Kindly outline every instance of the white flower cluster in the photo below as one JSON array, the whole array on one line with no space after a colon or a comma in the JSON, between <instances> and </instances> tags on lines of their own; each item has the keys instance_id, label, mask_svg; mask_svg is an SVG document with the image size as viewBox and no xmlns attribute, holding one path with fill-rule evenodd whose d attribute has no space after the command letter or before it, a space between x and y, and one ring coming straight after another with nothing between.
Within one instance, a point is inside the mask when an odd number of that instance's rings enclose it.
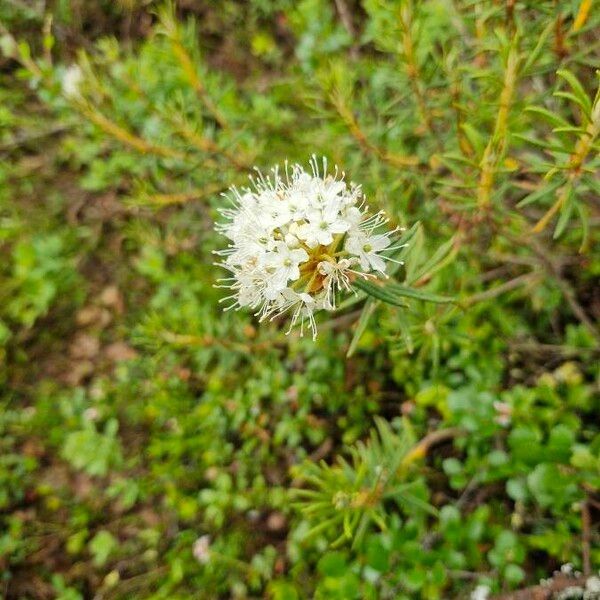
<instances>
[{"instance_id":1,"label":"white flower cluster","mask_svg":"<svg viewBox=\"0 0 600 600\"><path fill-rule=\"evenodd\" d=\"M312 172L306 172L300 165L286 166L282 174L277 167L272 169L272 175L267 177L258 172L258 179L251 178L253 188L231 189L232 208L220 211L226 220L215 228L230 239L229 247L216 253L224 257L221 265L231 272L231 276L221 280L221 287L230 288L234 294L222 300L232 300L230 308L248 307L256 310L260 320L272 319L288 311L292 314L290 329L299 322L302 335L306 323L316 338L315 310L335 310L336 294L352 290L352 282L357 277L370 277L376 272L384 276L387 257L381 252L393 250L391 237L396 231L379 232L388 221L381 212L370 216L360 186L353 184L348 185L336 167L333 174L327 174L327 160L322 160L322 172L314 155L310 162Z\"/></svg>"}]
</instances>

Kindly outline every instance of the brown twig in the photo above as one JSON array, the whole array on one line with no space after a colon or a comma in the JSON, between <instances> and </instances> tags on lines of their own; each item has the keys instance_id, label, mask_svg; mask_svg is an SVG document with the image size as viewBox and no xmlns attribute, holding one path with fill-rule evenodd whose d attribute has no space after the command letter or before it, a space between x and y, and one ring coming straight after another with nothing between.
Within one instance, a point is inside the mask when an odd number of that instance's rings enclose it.
<instances>
[{"instance_id":1,"label":"brown twig","mask_svg":"<svg viewBox=\"0 0 600 600\"><path fill-rule=\"evenodd\" d=\"M272 343L268 341L260 342L251 342L247 343L237 342L223 338L219 338L209 335L197 336L199 335L179 334L168 331L162 331L161 336L165 342L174 346L185 347L211 347L220 346L227 349L234 350L245 353L249 353L261 350L265 350L272 347Z\"/></svg>"},{"instance_id":2,"label":"brown twig","mask_svg":"<svg viewBox=\"0 0 600 600\"><path fill-rule=\"evenodd\" d=\"M562 61L568 54L568 50L565 44L565 35L563 30L564 16L563 14L559 12L556 18L554 32L555 30L554 41L554 45L553 49L558 59Z\"/></svg>"},{"instance_id":3,"label":"brown twig","mask_svg":"<svg viewBox=\"0 0 600 600\"><path fill-rule=\"evenodd\" d=\"M434 446L466 434L467 432L463 427L453 427L434 431L428 434L423 438L406 454L401 463L401 467L405 467L415 461L425 457L430 449Z\"/></svg>"},{"instance_id":4,"label":"brown twig","mask_svg":"<svg viewBox=\"0 0 600 600\"><path fill-rule=\"evenodd\" d=\"M399 167L415 166L419 164L419 159L415 156L403 156L391 153L384 149L377 146L372 142L368 138L360 126L352 111L346 104L339 93L333 93L330 98L333 105L337 111L345 125L364 151L375 155L385 162L394 166Z\"/></svg>"},{"instance_id":5,"label":"brown twig","mask_svg":"<svg viewBox=\"0 0 600 600\"><path fill-rule=\"evenodd\" d=\"M595 140L600 134L600 100L593 108L590 120L585 130L580 136L576 144L574 151L570 157L566 167L568 173L567 180L556 192L556 201L540 219L533 228L533 233L541 233L552 219L567 202L575 185L582 174L582 167L588 156L593 149Z\"/></svg>"},{"instance_id":6,"label":"brown twig","mask_svg":"<svg viewBox=\"0 0 600 600\"><path fill-rule=\"evenodd\" d=\"M240 157L239 150L236 156L221 148L212 140L195 131L184 123L179 120L179 122L172 120L173 124L177 127L177 132L187 141L200 151L217 156L221 156L233 166L237 171L248 171L252 168L245 159Z\"/></svg>"},{"instance_id":7,"label":"brown twig","mask_svg":"<svg viewBox=\"0 0 600 600\"><path fill-rule=\"evenodd\" d=\"M73 103L90 121L96 125L106 133L112 136L123 144L132 148L143 154L151 154L167 158L185 159L187 155L180 151L170 147L155 144L144 139L134 134L112 121L96 109L86 106L81 103Z\"/></svg>"},{"instance_id":8,"label":"brown twig","mask_svg":"<svg viewBox=\"0 0 600 600\"><path fill-rule=\"evenodd\" d=\"M523 589L492 597L490 600L550 600L553 595L568 588L576 586L585 586L586 577L580 577L574 578L558 572L552 579L545 583L529 587Z\"/></svg>"},{"instance_id":9,"label":"brown twig","mask_svg":"<svg viewBox=\"0 0 600 600\"><path fill-rule=\"evenodd\" d=\"M423 90L421 86L422 77L419 66L416 59L414 42L411 31L412 19L412 15L409 8L406 6L400 9L398 16L401 29L401 38L403 55L406 65L406 70L417 104L423 124L427 132L432 133L433 131L432 117L426 102Z\"/></svg>"},{"instance_id":10,"label":"brown twig","mask_svg":"<svg viewBox=\"0 0 600 600\"><path fill-rule=\"evenodd\" d=\"M224 129L228 127L228 123L216 105L209 96L202 81L199 76L196 68L191 57L183 45L178 38L171 38L173 50L190 84L195 90L207 110L213 117L220 127Z\"/></svg>"},{"instance_id":11,"label":"brown twig","mask_svg":"<svg viewBox=\"0 0 600 600\"><path fill-rule=\"evenodd\" d=\"M588 354L590 353L597 354L600 350L599 348L590 348L553 344L545 344L532 341L530 342L513 342L509 341L508 344L509 348L516 351L539 354L557 354L563 356L576 356L582 354Z\"/></svg>"},{"instance_id":12,"label":"brown twig","mask_svg":"<svg viewBox=\"0 0 600 600\"><path fill-rule=\"evenodd\" d=\"M462 305L466 307L470 306L478 302L489 300L495 298L504 293L511 291L520 287L534 282L540 278L540 274L533 272L535 273L526 273L504 283L479 293L474 294L462 301Z\"/></svg>"},{"instance_id":13,"label":"brown twig","mask_svg":"<svg viewBox=\"0 0 600 600\"><path fill-rule=\"evenodd\" d=\"M336 7L343 25L352 39L353 43L350 49L350 55L352 59L356 59L358 56L358 46L356 42L357 33L353 21L352 15L348 6L345 0L335 0Z\"/></svg>"},{"instance_id":14,"label":"brown twig","mask_svg":"<svg viewBox=\"0 0 600 600\"><path fill-rule=\"evenodd\" d=\"M227 188L220 184L215 184L211 185L207 184L205 188L197 190L191 190L186 192L164 193L158 193L142 195L143 202L162 207L180 204L195 200L201 200L223 191Z\"/></svg>"},{"instance_id":15,"label":"brown twig","mask_svg":"<svg viewBox=\"0 0 600 600\"><path fill-rule=\"evenodd\" d=\"M21 135L0 146L0 153L2 153L19 148L24 145L32 141L36 141L46 137L49 137L69 130L72 126L63 124L58 124L45 131L38 131Z\"/></svg>"},{"instance_id":16,"label":"brown twig","mask_svg":"<svg viewBox=\"0 0 600 600\"><path fill-rule=\"evenodd\" d=\"M577 300L575 292L570 284L563 278L559 267L549 258L552 254L535 238L530 238L525 242L531 248L538 258L539 262L552 277L554 281L562 293L573 313L577 318L588 330L598 342L600 340L600 333ZM523 243L522 239L511 238L514 242Z\"/></svg>"}]
</instances>

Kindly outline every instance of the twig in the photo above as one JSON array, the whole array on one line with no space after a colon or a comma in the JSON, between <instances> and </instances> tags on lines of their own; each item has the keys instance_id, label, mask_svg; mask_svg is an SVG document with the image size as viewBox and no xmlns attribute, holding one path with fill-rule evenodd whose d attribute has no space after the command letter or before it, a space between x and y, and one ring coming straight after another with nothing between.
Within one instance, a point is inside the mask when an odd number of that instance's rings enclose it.
<instances>
[{"instance_id":1,"label":"twig","mask_svg":"<svg viewBox=\"0 0 600 600\"><path fill-rule=\"evenodd\" d=\"M195 200L201 200L223 191L226 189L222 184L216 184L212 185L208 185L203 189L172 193L159 193L143 195L140 198L146 203L161 206L166 206L180 204Z\"/></svg>"},{"instance_id":2,"label":"twig","mask_svg":"<svg viewBox=\"0 0 600 600\"><path fill-rule=\"evenodd\" d=\"M553 344L547 344L535 342L513 342L509 341L508 344L509 348L519 351L542 354L549 353L559 354L565 356L574 356L587 353L598 353L600 349L596 348L581 347Z\"/></svg>"},{"instance_id":3,"label":"twig","mask_svg":"<svg viewBox=\"0 0 600 600\"><path fill-rule=\"evenodd\" d=\"M224 117L208 94L202 81L198 75L197 70L191 57L177 36L171 39L173 50L183 69L191 85L193 86L208 112L209 112L221 128L227 128L228 124Z\"/></svg>"},{"instance_id":4,"label":"twig","mask_svg":"<svg viewBox=\"0 0 600 600\"><path fill-rule=\"evenodd\" d=\"M125 145L133 148L143 154L152 154L163 157L170 158L184 159L188 156L184 153L172 148L151 143L144 139L132 133L110 120L96 109L92 109L81 104L75 103L74 105L92 122L105 132L111 135Z\"/></svg>"},{"instance_id":5,"label":"twig","mask_svg":"<svg viewBox=\"0 0 600 600\"><path fill-rule=\"evenodd\" d=\"M463 427L454 427L439 430L429 433L423 438L406 454L401 463L401 467L405 467L419 459L424 458L430 449L434 446L444 442L466 434L467 432Z\"/></svg>"},{"instance_id":6,"label":"twig","mask_svg":"<svg viewBox=\"0 0 600 600\"><path fill-rule=\"evenodd\" d=\"M177 129L177 132L187 141L199 150L203 152L217 156L221 156L231 164L237 171L247 171L252 168L245 159L240 159L240 154L238 150L237 156L219 147L213 140L198 133L180 121L176 123L176 120L171 118L171 121Z\"/></svg>"},{"instance_id":7,"label":"twig","mask_svg":"<svg viewBox=\"0 0 600 600\"><path fill-rule=\"evenodd\" d=\"M161 336L166 343L181 347L209 347L220 346L227 349L234 350L245 353L249 353L270 348L272 345L269 341L261 342L251 342L247 344L243 343L207 335L202 336L185 334L179 334L168 331L162 331Z\"/></svg>"},{"instance_id":8,"label":"twig","mask_svg":"<svg viewBox=\"0 0 600 600\"><path fill-rule=\"evenodd\" d=\"M555 274L555 281L562 293L574 314L593 336L598 341L600 341L600 334L593 323L587 315L582 307L576 299L574 290L571 285L564 280L559 274Z\"/></svg>"},{"instance_id":9,"label":"twig","mask_svg":"<svg viewBox=\"0 0 600 600\"><path fill-rule=\"evenodd\" d=\"M466 503L468 499L472 492L476 489L480 482L479 480L480 476L477 472L470 480L466 486L463 490L460 496L457 500L455 504L457 508L461 509Z\"/></svg>"},{"instance_id":10,"label":"twig","mask_svg":"<svg viewBox=\"0 0 600 600\"><path fill-rule=\"evenodd\" d=\"M563 279L560 269L554 262L548 258L551 254L542 245L536 238L529 238L526 242L538 257L539 261L553 278L556 284L559 288L573 313L579 320L584 325L597 341L600 341L600 334L594 324L587 315L582 307L577 301L575 292L570 284ZM523 243L523 240L516 239L511 237L512 241Z\"/></svg>"},{"instance_id":11,"label":"twig","mask_svg":"<svg viewBox=\"0 0 600 600\"><path fill-rule=\"evenodd\" d=\"M577 14L572 26L571 32L578 32L585 24L590 13L593 1L594 0L582 0Z\"/></svg>"},{"instance_id":12,"label":"twig","mask_svg":"<svg viewBox=\"0 0 600 600\"><path fill-rule=\"evenodd\" d=\"M358 47L356 43L356 31L350 10L345 0L335 0L336 7L343 25L352 39L353 43L349 53L354 60L358 57Z\"/></svg>"},{"instance_id":13,"label":"twig","mask_svg":"<svg viewBox=\"0 0 600 600\"><path fill-rule=\"evenodd\" d=\"M465 307L471 306L476 303L492 299L502 294L513 290L522 286L533 282L540 278L539 274L534 272L524 274L497 286L470 296L460 303Z\"/></svg>"},{"instance_id":14,"label":"twig","mask_svg":"<svg viewBox=\"0 0 600 600\"><path fill-rule=\"evenodd\" d=\"M593 109L590 121L578 140L566 166L568 172L567 181L556 191L556 201L540 219L532 229L533 233L539 233L543 231L555 215L567 202L576 183L581 176L583 164L594 146L595 139L600 135L600 100L595 105Z\"/></svg>"},{"instance_id":15,"label":"twig","mask_svg":"<svg viewBox=\"0 0 600 600\"><path fill-rule=\"evenodd\" d=\"M548 583L533 586L516 591L492 597L490 600L550 600L553 595L568 588L576 586L581 586L585 585L586 577L581 577L573 578L558 572Z\"/></svg>"},{"instance_id":16,"label":"twig","mask_svg":"<svg viewBox=\"0 0 600 600\"><path fill-rule=\"evenodd\" d=\"M215 156L221 156L239 171L247 171L252 168L249 162L237 149L235 155L221 148L216 142L193 129L186 122L176 111L158 106L148 100L144 91L136 82L126 75L122 75L122 79L125 83L130 91L136 94L149 110L160 114L185 140L193 145L197 149L204 153L211 154ZM204 165L216 169L219 165L215 163L210 165Z\"/></svg>"},{"instance_id":17,"label":"twig","mask_svg":"<svg viewBox=\"0 0 600 600\"><path fill-rule=\"evenodd\" d=\"M411 11L407 6L399 9L399 22L401 27L402 47L403 54L406 64L406 70L417 104L426 132L433 133L432 116L427 106L421 84L422 78L419 66L416 60L414 42L411 33L411 20L412 16Z\"/></svg>"},{"instance_id":18,"label":"twig","mask_svg":"<svg viewBox=\"0 0 600 600\"><path fill-rule=\"evenodd\" d=\"M559 10L556 19L554 29L554 44L553 48L554 52L559 60L562 61L568 54L568 49L565 44L565 35L563 30L564 16Z\"/></svg>"},{"instance_id":19,"label":"twig","mask_svg":"<svg viewBox=\"0 0 600 600\"><path fill-rule=\"evenodd\" d=\"M505 150L506 144L508 119L516 84L519 61L518 49L515 40L512 41L508 56L497 116L493 132L485 149L480 164L480 174L477 195L478 207L483 208L489 205L496 174L496 167Z\"/></svg>"},{"instance_id":20,"label":"twig","mask_svg":"<svg viewBox=\"0 0 600 600\"><path fill-rule=\"evenodd\" d=\"M330 96L330 100L348 129L364 151L374 154L382 160L394 166L399 167L415 166L419 164L419 159L415 156L403 156L391 153L384 149L377 146L372 142L368 138L360 126L352 111L346 104L339 93L335 93Z\"/></svg>"},{"instance_id":21,"label":"twig","mask_svg":"<svg viewBox=\"0 0 600 600\"><path fill-rule=\"evenodd\" d=\"M0 32L7 41L8 39L8 51L5 51L9 57L19 62L22 66L41 79L43 78L43 74L41 70L35 62L27 53L23 52L19 49L19 45L14 37L6 26L0 20Z\"/></svg>"},{"instance_id":22,"label":"twig","mask_svg":"<svg viewBox=\"0 0 600 600\"><path fill-rule=\"evenodd\" d=\"M40 131L19 136L8 142L0 146L0 152L5 152L19 147L28 143L29 142L52 136L56 134L65 132L71 128L71 126L62 124L53 127L45 131Z\"/></svg>"}]
</instances>

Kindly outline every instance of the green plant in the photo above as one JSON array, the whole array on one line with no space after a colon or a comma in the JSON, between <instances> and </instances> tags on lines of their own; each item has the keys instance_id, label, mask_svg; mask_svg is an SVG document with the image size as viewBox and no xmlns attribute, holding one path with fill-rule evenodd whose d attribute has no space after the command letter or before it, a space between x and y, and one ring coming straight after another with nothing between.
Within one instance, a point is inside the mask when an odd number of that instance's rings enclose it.
<instances>
[{"instance_id":1,"label":"green plant","mask_svg":"<svg viewBox=\"0 0 600 600\"><path fill-rule=\"evenodd\" d=\"M55 18L11 0L0 30L0 344L0 568L8 597L215 598L219 597L328 598L461 598L483 584L495 595L536 584L566 562L587 575L600 567L598 516L600 469L598 416L598 222L597 59L600 14L589 0L503 2L460 0L343 0L183 2L47 3ZM363 185L372 213L383 209L404 232L386 285L365 284L332 314L320 316L317 342L298 338L281 319L259 324L249 310L222 312L212 253L224 244L212 229L229 185L244 185L255 164L262 169L286 159L305 164L312 152L326 157Z\"/></svg>"}]
</instances>

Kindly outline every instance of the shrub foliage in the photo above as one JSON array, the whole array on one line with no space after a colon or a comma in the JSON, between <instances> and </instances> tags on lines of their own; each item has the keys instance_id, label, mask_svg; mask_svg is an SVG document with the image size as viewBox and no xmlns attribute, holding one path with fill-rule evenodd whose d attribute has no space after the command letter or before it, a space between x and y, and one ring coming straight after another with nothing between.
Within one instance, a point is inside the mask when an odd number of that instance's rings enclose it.
<instances>
[{"instance_id":1,"label":"shrub foliage","mask_svg":"<svg viewBox=\"0 0 600 600\"><path fill-rule=\"evenodd\" d=\"M0 565L7 598L154 598L463 598L481 583L497 594L536 583L567 562L586 574L600 568L599 285L600 14L589 1L418 0L197 2L56 2L47 15L14 0L0 7L0 223ZM397 306L367 287L320 321L317 341L286 334L286 322L261 323L244 311L222 313L212 252L223 244L212 227L228 186L245 184L255 165L263 169L287 159L305 164L313 153L326 156L363 187L372 208L383 209L404 232L403 264L393 273Z\"/></svg>"}]
</instances>

